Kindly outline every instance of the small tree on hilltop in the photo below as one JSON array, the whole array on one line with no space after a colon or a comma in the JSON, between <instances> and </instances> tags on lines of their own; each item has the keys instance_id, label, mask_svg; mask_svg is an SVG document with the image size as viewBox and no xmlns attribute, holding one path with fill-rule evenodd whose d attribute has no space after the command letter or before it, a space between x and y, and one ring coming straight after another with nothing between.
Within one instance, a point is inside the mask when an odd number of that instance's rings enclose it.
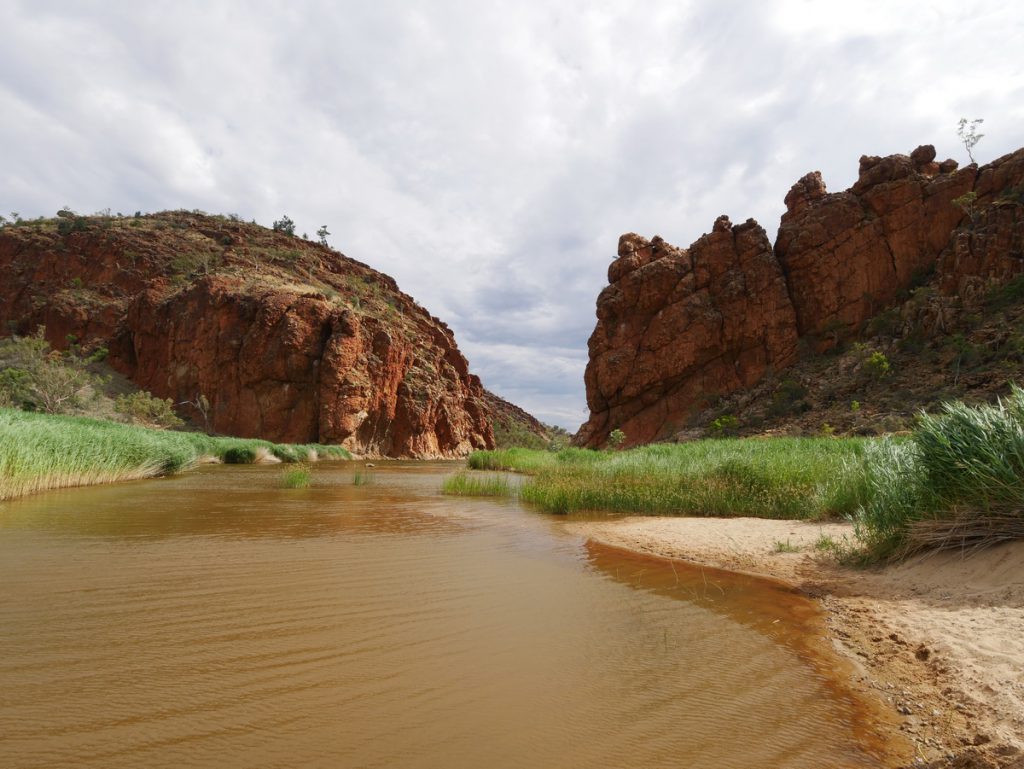
<instances>
[{"instance_id":1,"label":"small tree on hilltop","mask_svg":"<svg viewBox=\"0 0 1024 769\"><path fill-rule=\"evenodd\" d=\"M290 236L295 236L295 223L289 216L283 215L281 219L274 222L272 228L274 231L281 232Z\"/></svg>"},{"instance_id":2,"label":"small tree on hilltop","mask_svg":"<svg viewBox=\"0 0 1024 769\"><path fill-rule=\"evenodd\" d=\"M328 230L327 225L322 225L317 231L316 233L319 239L319 243L326 247L328 246L327 237L331 234Z\"/></svg>"},{"instance_id":3,"label":"small tree on hilltop","mask_svg":"<svg viewBox=\"0 0 1024 769\"><path fill-rule=\"evenodd\" d=\"M964 145L971 163L975 163L972 150L984 135L976 132L978 127L985 119L979 119L969 120L963 117L959 120L957 134L961 141Z\"/></svg>"}]
</instances>

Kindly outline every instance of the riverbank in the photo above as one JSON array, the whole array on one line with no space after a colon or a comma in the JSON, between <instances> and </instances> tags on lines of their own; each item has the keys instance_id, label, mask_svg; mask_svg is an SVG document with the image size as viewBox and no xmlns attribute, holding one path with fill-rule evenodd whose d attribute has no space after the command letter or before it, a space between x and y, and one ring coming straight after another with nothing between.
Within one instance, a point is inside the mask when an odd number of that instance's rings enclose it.
<instances>
[{"instance_id":1,"label":"riverbank","mask_svg":"<svg viewBox=\"0 0 1024 769\"><path fill-rule=\"evenodd\" d=\"M91 418L41 414L4 408L0 412L0 501L51 489L100 484L172 474L204 462L248 463L314 461L319 458L351 458L346 450L338 446L275 444L264 440L214 437L199 433L152 429Z\"/></svg>"},{"instance_id":2,"label":"riverbank","mask_svg":"<svg viewBox=\"0 0 1024 769\"><path fill-rule=\"evenodd\" d=\"M1024 542L1006 543L965 556L957 552L931 553L885 568L862 570L840 566L819 549L823 541L853 540L852 526L847 524L741 518L689 518L635 517L604 522L566 522L568 530L608 545L709 566L780 579L819 599L826 611L829 641L856 671L849 683L854 690L880 698L900 721L900 729L913 743L923 766L979 768L1024 766L1024 557Z\"/></svg>"}]
</instances>

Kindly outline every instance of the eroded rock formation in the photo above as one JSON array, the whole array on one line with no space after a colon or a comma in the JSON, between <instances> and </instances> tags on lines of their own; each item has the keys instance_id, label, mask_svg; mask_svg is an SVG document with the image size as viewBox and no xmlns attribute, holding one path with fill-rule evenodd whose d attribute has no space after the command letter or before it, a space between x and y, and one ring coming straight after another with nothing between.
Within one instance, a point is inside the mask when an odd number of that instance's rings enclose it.
<instances>
[{"instance_id":1,"label":"eroded rock formation","mask_svg":"<svg viewBox=\"0 0 1024 769\"><path fill-rule=\"evenodd\" d=\"M632 443L649 441L676 431L694 405L723 392L753 385L771 368L786 367L796 359L795 321L783 275L764 230L753 219L734 227L724 215L717 220L713 230L687 249L677 249L658 238L648 241L632 233L620 238L618 259L609 267L609 285L598 298L598 325L589 341L590 359L585 378L591 417L576 439L585 445L602 444L611 429L621 428Z\"/></svg>"},{"instance_id":2,"label":"eroded rock formation","mask_svg":"<svg viewBox=\"0 0 1024 769\"><path fill-rule=\"evenodd\" d=\"M690 416L719 397L754 385L767 374L794 364L799 340L811 351L824 352L842 338L858 335L866 321L899 302L908 290L932 276L945 292L959 292L1018 274L1023 270L1024 149L979 168L973 165L960 169L955 161L936 162L934 148L925 144L907 156L861 157L858 182L842 193L828 193L819 172L808 173L790 189L774 248L756 221L733 227L725 216L716 221L712 231L685 250L629 233L620 239L618 258L609 266L609 283L597 300L597 325L589 341L590 359L585 376L590 417L577 436L578 444L603 446L611 429L622 429L630 445L671 437L685 426Z\"/></svg>"},{"instance_id":3,"label":"eroded rock formation","mask_svg":"<svg viewBox=\"0 0 1024 769\"><path fill-rule=\"evenodd\" d=\"M176 212L136 218L62 218L0 229L0 319L8 331L25 334L44 324L50 344L63 349L71 338L83 344L109 347L109 363L139 386L174 401L198 423L220 433L280 441L338 443L358 453L418 457L451 457L494 445L482 384L469 370L449 328L399 290L392 279L338 253L304 240L220 217ZM200 395L210 403L206 416L198 406Z\"/></svg>"}]
</instances>

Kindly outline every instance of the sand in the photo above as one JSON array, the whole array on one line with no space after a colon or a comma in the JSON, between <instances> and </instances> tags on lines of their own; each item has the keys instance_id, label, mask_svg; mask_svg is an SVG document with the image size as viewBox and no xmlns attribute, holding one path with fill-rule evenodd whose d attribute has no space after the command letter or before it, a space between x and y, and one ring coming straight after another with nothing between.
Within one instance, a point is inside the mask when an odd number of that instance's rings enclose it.
<instances>
[{"instance_id":1,"label":"sand","mask_svg":"<svg viewBox=\"0 0 1024 769\"><path fill-rule=\"evenodd\" d=\"M566 523L575 532L611 546L780 579L819 599L826 610L829 637L836 650L855 665L849 686L864 696L879 699L897 715L900 730L911 740L918 756L912 766L1024 767L1024 542L1012 542L971 554L935 553L873 571L843 567L815 546L824 535L838 541L852 538L852 526L744 518L691 518L635 517L604 522Z\"/></svg>"}]
</instances>

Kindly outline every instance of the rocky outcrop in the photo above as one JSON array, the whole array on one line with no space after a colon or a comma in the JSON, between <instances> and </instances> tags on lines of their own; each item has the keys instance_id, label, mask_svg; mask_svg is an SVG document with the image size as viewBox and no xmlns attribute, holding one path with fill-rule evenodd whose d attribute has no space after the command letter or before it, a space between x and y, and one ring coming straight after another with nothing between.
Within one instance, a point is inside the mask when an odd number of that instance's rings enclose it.
<instances>
[{"instance_id":1,"label":"rocky outcrop","mask_svg":"<svg viewBox=\"0 0 1024 769\"><path fill-rule=\"evenodd\" d=\"M597 325L589 343L590 358L585 377L590 418L577 435L578 444L602 446L611 430L620 428L634 444L675 436L693 414L718 398L751 386L796 361L797 343L819 353L860 332L868 320L899 302L909 289L935 275L943 291L959 292L1021 273L1023 149L985 166L960 168L954 160L936 162L934 148L927 144L906 155L861 158L858 182L842 193L828 193L819 172L805 174L789 191L774 248L755 221L734 227L721 216L711 232L683 250L656 238L649 242L631 233L620 238L618 258L609 267L609 284L597 300Z\"/></svg>"},{"instance_id":2,"label":"rocky outcrop","mask_svg":"<svg viewBox=\"0 0 1024 769\"><path fill-rule=\"evenodd\" d=\"M336 443L357 453L405 457L453 457L494 444L482 385L470 372L449 328L399 291L392 279L332 250L295 237L219 217L178 212L135 218L51 220L0 229L0 320L10 332L26 333L43 324L53 346L66 348L69 338L85 345L109 347L109 363L142 388L174 401L198 423L216 432L278 441Z\"/></svg>"},{"instance_id":3,"label":"rocky outcrop","mask_svg":"<svg viewBox=\"0 0 1024 769\"><path fill-rule=\"evenodd\" d=\"M976 198L966 203L967 222L956 231L938 258L936 266L939 288L945 295L957 295L969 301L976 299L995 284L1002 284L1024 273L1024 153L1015 153L982 169L975 192Z\"/></svg>"},{"instance_id":4,"label":"rocky outcrop","mask_svg":"<svg viewBox=\"0 0 1024 769\"><path fill-rule=\"evenodd\" d=\"M797 340L793 310L787 294L784 278L764 230L753 219L735 227L724 215L716 221L713 231L686 249L677 249L656 236L651 242L631 233L620 238L619 257L609 268L609 285L598 298L598 324L589 341L590 358L585 381L591 417L576 437L581 445L602 445L611 429L623 429L630 444L666 438L682 426L693 407L719 394L755 384L770 369L788 366L795 360Z\"/></svg>"},{"instance_id":5,"label":"rocky outcrop","mask_svg":"<svg viewBox=\"0 0 1024 769\"><path fill-rule=\"evenodd\" d=\"M920 147L909 156L861 157L859 179L848 191L828 195L818 173L805 176L789 191L774 250L786 277L797 320L797 330L818 352L830 348L841 335L855 333L865 321L893 303L901 292L927 275L965 213L953 201L971 190L978 170L973 166L957 171L955 161L935 164L933 147Z\"/></svg>"}]
</instances>

